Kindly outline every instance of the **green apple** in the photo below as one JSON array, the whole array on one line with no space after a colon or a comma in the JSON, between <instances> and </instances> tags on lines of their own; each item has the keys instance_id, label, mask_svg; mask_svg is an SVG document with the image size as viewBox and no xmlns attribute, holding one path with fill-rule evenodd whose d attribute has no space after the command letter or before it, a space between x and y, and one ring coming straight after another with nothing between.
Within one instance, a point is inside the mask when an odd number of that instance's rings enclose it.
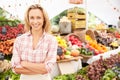
<instances>
[{"instance_id":1,"label":"green apple","mask_svg":"<svg viewBox=\"0 0 120 80\"><path fill-rule=\"evenodd\" d=\"M67 50L65 54L66 55L70 55L71 53L71 52Z\"/></svg>"}]
</instances>

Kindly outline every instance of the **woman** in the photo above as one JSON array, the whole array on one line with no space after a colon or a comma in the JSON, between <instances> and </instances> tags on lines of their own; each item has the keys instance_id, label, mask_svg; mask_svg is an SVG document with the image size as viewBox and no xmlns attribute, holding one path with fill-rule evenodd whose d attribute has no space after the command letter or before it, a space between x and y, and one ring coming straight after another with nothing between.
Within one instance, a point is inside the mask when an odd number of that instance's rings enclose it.
<instances>
[{"instance_id":1,"label":"woman","mask_svg":"<svg viewBox=\"0 0 120 80\"><path fill-rule=\"evenodd\" d=\"M48 18L47 15L44 10L40 5L36 4L37 5L31 5L28 9L25 16L25 28L27 32L20 36L16 38L13 48L13 54L11 62L12 64L13 71L16 73L21 74L20 79L21 80L51 80L49 73L50 73L56 61L57 46L57 42L55 38L55 37L48 33L50 29L50 23Z\"/></svg>"}]
</instances>

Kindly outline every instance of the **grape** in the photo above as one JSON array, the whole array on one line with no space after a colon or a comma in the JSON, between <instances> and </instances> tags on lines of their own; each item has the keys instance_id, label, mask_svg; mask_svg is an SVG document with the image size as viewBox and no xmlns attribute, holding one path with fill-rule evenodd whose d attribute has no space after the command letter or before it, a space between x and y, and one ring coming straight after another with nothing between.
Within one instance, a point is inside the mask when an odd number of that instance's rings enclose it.
<instances>
[{"instance_id":1,"label":"grape","mask_svg":"<svg viewBox=\"0 0 120 80\"><path fill-rule=\"evenodd\" d=\"M2 34L6 34L7 32L7 31L6 27L2 27Z\"/></svg>"},{"instance_id":2,"label":"grape","mask_svg":"<svg viewBox=\"0 0 120 80\"><path fill-rule=\"evenodd\" d=\"M3 53L0 53L0 60L4 60L4 56Z\"/></svg>"},{"instance_id":3,"label":"grape","mask_svg":"<svg viewBox=\"0 0 120 80\"><path fill-rule=\"evenodd\" d=\"M63 52L61 47L58 47L57 50L57 55L61 56L63 53Z\"/></svg>"}]
</instances>

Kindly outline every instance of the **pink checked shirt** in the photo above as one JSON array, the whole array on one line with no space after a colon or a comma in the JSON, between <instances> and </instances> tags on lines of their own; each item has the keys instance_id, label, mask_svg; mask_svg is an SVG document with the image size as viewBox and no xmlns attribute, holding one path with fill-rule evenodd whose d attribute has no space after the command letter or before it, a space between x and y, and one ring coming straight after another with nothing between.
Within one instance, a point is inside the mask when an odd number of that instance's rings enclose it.
<instances>
[{"instance_id":1,"label":"pink checked shirt","mask_svg":"<svg viewBox=\"0 0 120 80\"><path fill-rule=\"evenodd\" d=\"M50 72L53 67L53 65L56 61L57 47L57 41L54 36L53 36L49 34L44 32L43 36L40 39L35 49L33 51L32 42L32 38L33 38L30 32L28 32L16 38L13 49L13 54L11 62L12 63L12 67L22 67L20 63L22 62L20 61L29 61L35 63L44 63L44 61L46 65L46 69ZM48 60L46 60L46 58L51 58Z\"/></svg>"}]
</instances>

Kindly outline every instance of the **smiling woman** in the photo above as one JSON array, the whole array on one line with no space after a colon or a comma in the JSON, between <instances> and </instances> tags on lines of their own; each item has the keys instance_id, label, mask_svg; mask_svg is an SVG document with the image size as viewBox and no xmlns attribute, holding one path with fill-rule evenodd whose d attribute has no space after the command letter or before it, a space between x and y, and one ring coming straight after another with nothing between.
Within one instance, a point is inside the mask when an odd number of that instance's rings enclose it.
<instances>
[{"instance_id":1,"label":"smiling woman","mask_svg":"<svg viewBox=\"0 0 120 80\"><path fill-rule=\"evenodd\" d=\"M54 36L52 36L49 32L50 24L49 19L46 12L44 10L40 5L36 4L35 5L31 5L28 9L25 16L25 25L26 33L16 38L13 48L13 54L11 62L12 64L13 71L17 73L17 74L21 74L20 80L51 80L50 73L52 70L56 62L57 46L57 42Z\"/></svg>"}]
</instances>

